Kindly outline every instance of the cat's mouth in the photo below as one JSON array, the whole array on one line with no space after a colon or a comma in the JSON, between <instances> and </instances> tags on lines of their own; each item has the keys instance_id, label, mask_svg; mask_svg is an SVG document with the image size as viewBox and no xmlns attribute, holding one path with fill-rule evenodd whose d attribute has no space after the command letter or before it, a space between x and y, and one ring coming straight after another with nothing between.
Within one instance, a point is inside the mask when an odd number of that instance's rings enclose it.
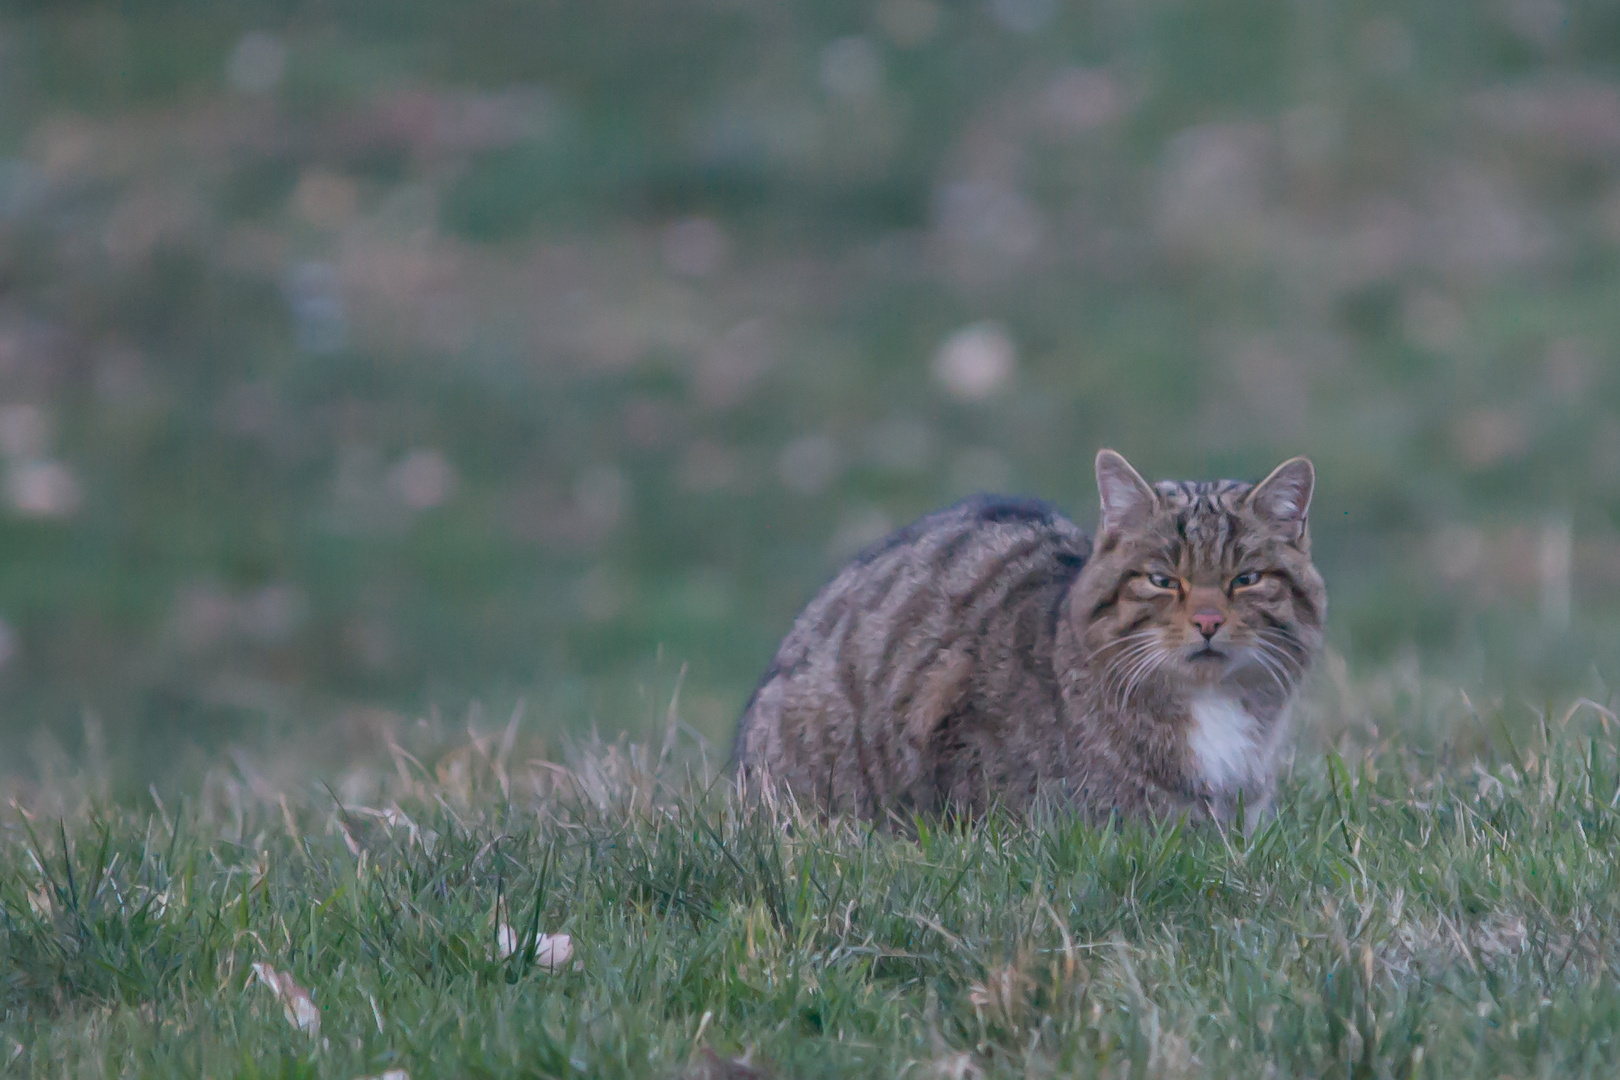
<instances>
[{"instance_id":1,"label":"cat's mouth","mask_svg":"<svg viewBox=\"0 0 1620 1080\"><path fill-rule=\"evenodd\" d=\"M1224 661L1228 659L1227 654L1219 651L1207 644L1203 648L1187 656L1188 661Z\"/></svg>"}]
</instances>

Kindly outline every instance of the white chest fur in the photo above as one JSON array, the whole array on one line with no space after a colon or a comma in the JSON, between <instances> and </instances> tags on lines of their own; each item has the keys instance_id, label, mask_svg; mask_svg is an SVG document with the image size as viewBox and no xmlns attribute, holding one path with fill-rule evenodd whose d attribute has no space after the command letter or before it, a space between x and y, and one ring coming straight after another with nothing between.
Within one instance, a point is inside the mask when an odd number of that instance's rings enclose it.
<instances>
[{"instance_id":1,"label":"white chest fur","mask_svg":"<svg viewBox=\"0 0 1620 1080\"><path fill-rule=\"evenodd\" d=\"M1188 734L1189 746L1197 769L1204 781L1217 792L1232 792L1253 782L1261 764L1262 751L1260 725L1237 701L1224 695L1208 694L1194 698L1190 705L1191 725Z\"/></svg>"}]
</instances>

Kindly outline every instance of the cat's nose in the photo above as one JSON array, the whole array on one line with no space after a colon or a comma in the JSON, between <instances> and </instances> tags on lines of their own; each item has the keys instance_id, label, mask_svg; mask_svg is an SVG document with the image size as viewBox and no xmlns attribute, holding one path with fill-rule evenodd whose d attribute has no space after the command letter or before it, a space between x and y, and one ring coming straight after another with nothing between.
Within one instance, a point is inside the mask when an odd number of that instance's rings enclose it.
<instances>
[{"instance_id":1,"label":"cat's nose","mask_svg":"<svg viewBox=\"0 0 1620 1080\"><path fill-rule=\"evenodd\" d=\"M1214 608L1198 610L1191 616L1191 620L1206 640L1212 639L1214 635L1224 623L1224 617L1222 613Z\"/></svg>"}]
</instances>

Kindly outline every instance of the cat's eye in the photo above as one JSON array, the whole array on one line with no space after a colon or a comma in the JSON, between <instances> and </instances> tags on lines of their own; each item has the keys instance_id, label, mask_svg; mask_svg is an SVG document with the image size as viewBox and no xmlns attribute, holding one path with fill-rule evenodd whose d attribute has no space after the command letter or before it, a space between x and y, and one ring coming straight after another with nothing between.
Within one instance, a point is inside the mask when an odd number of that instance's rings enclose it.
<instances>
[{"instance_id":1,"label":"cat's eye","mask_svg":"<svg viewBox=\"0 0 1620 1080\"><path fill-rule=\"evenodd\" d=\"M1151 585L1160 589L1171 590L1177 588L1177 584L1176 579L1168 575L1159 573L1149 573L1147 577Z\"/></svg>"},{"instance_id":2,"label":"cat's eye","mask_svg":"<svg viewBox=\"0 0 1620 1080\"><path fill-rule=\"evenodd\" d=\"M1235 589L1247 587L1257 584L1261 578L1261 573L1251 571L1242 573L1233 578L1231 582L1231 587Z\"/></svg>"}]
</instances>

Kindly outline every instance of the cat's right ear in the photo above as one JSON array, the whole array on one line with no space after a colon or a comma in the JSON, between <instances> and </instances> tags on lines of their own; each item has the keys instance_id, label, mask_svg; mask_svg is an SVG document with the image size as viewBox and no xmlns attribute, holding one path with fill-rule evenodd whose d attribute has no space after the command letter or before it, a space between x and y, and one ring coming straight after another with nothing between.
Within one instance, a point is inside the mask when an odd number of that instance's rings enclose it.
<instances>
[{"instance_id":1,"label":"cat's right ear","mask_svg":"<svg viewBox=\"0 0 1620 1080\"><path fill-rule=\"evenodd\" d=\"M1099 532L1113 532L1139 525L1151 514L1157 505L1157 497L1153 490L1121 454L1106 448L1098 452L1095 465L1097 483L1102 509L1102 519Z\"/></svg>"},{"instance_id":2,"label":"cat's right ear","mask_svg":"<svg viewBox=\"0 0 1620 1080\"><path fill-rule=\"evenodd\" d=\"M1289 542L1305 546L1307 516L1314 489L1315 471L1311 461L1304 457L1295 457L1281 464L1253 488L1245 499L1262 521L1279 530Z\"/></svg>"}]
</instances>

